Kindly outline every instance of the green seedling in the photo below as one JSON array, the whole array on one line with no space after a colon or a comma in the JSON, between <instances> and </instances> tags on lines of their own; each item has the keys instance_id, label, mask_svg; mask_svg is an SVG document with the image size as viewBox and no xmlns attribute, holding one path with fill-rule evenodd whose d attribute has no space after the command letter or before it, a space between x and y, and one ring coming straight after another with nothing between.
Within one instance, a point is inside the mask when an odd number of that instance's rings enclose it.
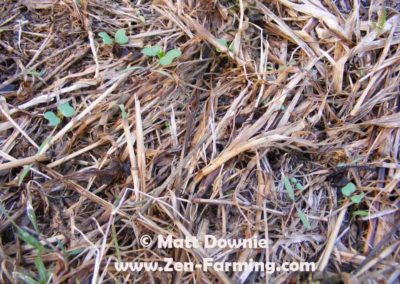
<instances>
[{"instance_id":1,"label":"green seedling","mask_svg":"<svg viewBox=\"0 0 400 284\"><path fill-rule=\"evenodd\" d=\"M358 195L354 195L350 197L352 198L350 198L353 203L357 204L361 203L361 202L365 196L365 193L362 193Z\"/></svg>"},{"instance_id":2,"label":"green seedling","mask_svg":"<svg viewBox=\"0 0 400 284\"><path fill-rule=\"evenodd\" d=\"M45 120L46 118L49 122L49 125L52 126L58 126L61 122L60 116L69 118L75 115L75 109L68 103L70 102L66 102L61 104L57 107L59 115L56 115L54 112L50 111L49 111L44 114Z\"/></svg>"},{"instance_id":3,"label":"green seedling","mask_svg":"<svg viewBox=\"0 0 400 284\"><path fill-rule=\"evenodd\" d=\"M343 195L347 197L350 197L356 190L356 185L355 187L354 183L349 183L341 189Z\"/></svg>"},{"instance_id":4,"label":"green seedling","mask_svg":"<svg viewBox=\"0 0 400 284\"><path fill-rule=\"evenodd\" d=\"M158 57L160 65L164 66L172 64L172 63L175 59L180 57L183 53L178 49L173 49L166 52L158 45L154 45L156 46L147 47L142 49L141 52L144 55L148 57Z\"/></svg>"},{"instance_id":5,"label":"green seedling","mask_svg":"<svg viewBox=\"0 0 400 284\"><path fill-rule=\"evenodd\" d=\"M288 193L289 196L294 202L295 198L295 194L293 184L294 184L296 189L302 191L304 190L304 188L302 184L295 178L294 177L290 179L286 177L284 179L284 184L285 188Z\"/></svg>"},{"instance_id":6,"label":"green seedling","mask_svg":"<svg viewBox=\"0 0 400 284\"><path fill-rule=\"evenodd\" d=\"M70 102L66 102L58 106L58 109L64 117L70 118L71 117L75 114L75 109L68 103Z\"/></svg>"},{"instance_id":7,"label":"green seedling","mask_svg":"<svg viewBox=\"0 0 400 284\"><path fill-rule=\"evenodd\" d=\"M345 197L350 198L351 201L356 204L360 204L365 196L365 192L364 194L363 192L357 195L353 195L356 191L356 187L354 183L349 183L341 189L342 193Z\"/></svg>"},{"instance_id":8,"label":"green seedling","mask_svg":"<svg viewBox=\"0 0 400 284\"><path fill-rule=\"evenodd\" d=\"M293 187L289 179L290 178L285 177L284 180L284 185L287 191L289 196L293 201L295 200L295 196Z\"/></svg>"},{"instance_id":9,"label":"green seedling","mask_svg":"<svg viewBox=\"0 0 400 284\"><path fill-rule=\"evenodd\" d=\"M56 126L60 124L61 123L61 119L53 112L51 111L49 111L44 114L45 119L47 119L48 120L50 125L52 126Z\"/></svg>"},{"instance_id":10,"label":"green seedling","mask_svg":"<svg viewBox=\"0 0 400 284\"><path fill-rule=\"evenodd\" d=\"M121 45L126 44L129 42L129 38L126 36L126 32L125 29L118 29L114 36L115 42L116 42Z\"/></svg>"},{"instance_id":11,"label":"green seedling","mask_svg":"<svg viewBox=\"0 0 400 284\"><path fill-rule=\"evenodd\" d=\"M307 217L302 210L296 207L297 211L298 214L301 221L302 221L303 225L304 226L306 230L310 230L311 229L311 225L308 218Z\"/></svg>"},{"instance_id":12,"label":"green seedling","mask_svg":"<svg viewBox=\"0 0 400 284\"><path fill-rule=\"evenodd\" d=\"M114 42L112 38L108 35L109 34L105 32L101 32L97 34L102 38L104 44L109 45L113 45L113 41Z\"/></svg>"},{"instance_id":13,"label":"green seedling","mask_svg":"<svg viewBox=\"0 0 400 284\"><path fill-rule=\"evenodd\" d=\"M156 57L162 58L165 54L165 53L159 45L154 45L156 46L152 46L144 48L141 51L142 54L149 57L153 57L158 56Z\"/></svg>"},{"instance_id":14,"label":"green seedling","mask_svg":"<svg viewBox=\"0 0 400 284\"><path fill-rule=\"evenodd\" d=\"M227 48L229 51L234 52L236 48L235 47L234 42L229 43L226 39L222 38L218 39L217 38L218 43ZM218 48L216 48L217 52L223 52Z\"/></svg>"},{"instance_id":15,"label":"green seedling","mask_svg":"<svg viewBox=\"0 0 400 284\"><path fill-rule=\"evenodd\" d=\"M114 43L115 42L121 45L126 44L129 42L129 38L126 36L126 32L125 29L118 29L115 34L114 37L114 39L107 34L109 33L102 31L104 32L99 32L98 34L102 39L104 44L112 46Z\"/></svg>"},{"instance_id":16,"label":"green seedling","mask_svg":"<svg viewBox=\"0 0 400 284\"><path fill-rule=\"evenodd\" d=\"M303 191L305 189L304 188L300 182L295 178L294 177L290 179L286 176L284 179L284 185L287 192L292 201L295 202L295 191L293 186L292 183L294 184L297 190ZM303 225L306 230L310 230L311 229L311 225L307 217L301 209L296 206L295 206L298 213L298 215Z\"/></svg>"}]
</instances>

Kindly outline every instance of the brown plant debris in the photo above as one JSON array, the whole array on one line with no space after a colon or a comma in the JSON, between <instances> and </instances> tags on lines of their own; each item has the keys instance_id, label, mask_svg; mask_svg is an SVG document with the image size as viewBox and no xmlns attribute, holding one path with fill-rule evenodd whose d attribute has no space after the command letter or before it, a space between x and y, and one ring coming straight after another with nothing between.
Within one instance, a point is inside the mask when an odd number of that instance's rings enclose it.
<instances>
[{"instance_id":1,"label":"brown plant debris","mask_svg":"<svg viewBox=\"0 0 400 284\"><path fill-rule=\"evenodd\" d=\"M0 8L0 283L303 283L397 283L400 270L399 256L400 154L400 7L398 1L230 0L213 1L173 0L138 1L120 0L2 0ZM172 272L116 271L115 262L162 262L165 258L202 265L205 258L226 262L315 262L317 270L312 272L273 272L220 270L216 269ZM263 239L267 248L197 247L158 248L158 235L175 239L215 237L219 239ZM141 49L158 45L163 50L153 57L144 55ZM143 236L149 236L149 246L141 243Z\"/></svg>"}]
</instances>

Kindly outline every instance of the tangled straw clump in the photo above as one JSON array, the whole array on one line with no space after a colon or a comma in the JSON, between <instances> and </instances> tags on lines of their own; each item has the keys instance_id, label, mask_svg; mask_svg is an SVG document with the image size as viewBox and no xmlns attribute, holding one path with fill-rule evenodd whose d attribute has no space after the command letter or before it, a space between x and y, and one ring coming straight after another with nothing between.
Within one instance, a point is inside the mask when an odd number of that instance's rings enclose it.
<instances>
[{"instance_id":1,"label":"tangled straw clump","mask_svg":"<svg viewBox=\"0 0 400 284\"><path fill-rule=\"evenodd\" d=\"M0 16L0 242L1 282L57 283L118 282L138 280L156 282L258 283L267 279L271 283L324 281L365 282L396 281L399 271L399 130L400 48L399 6L393 1L312 1L308 0L246 1L157 1L47 0L5 0ZM218 261L316 262L316 272L276 272L270 275L260 272L234 271L156 272L117 272L113 262L159 261L170 256L177 262L201 263L205 257ZM268 249L198 248L159 249L154 241L146 248L139 243L143 234L156 241L158 235L176 238L213 236L223 239L266 239ZM156 46L159 50L157 61L146 55L144 49ZM175 51L165 63L160 62L171 49ZM54 123L44 114L52 112Z\"/></svg>"}]
</instances>

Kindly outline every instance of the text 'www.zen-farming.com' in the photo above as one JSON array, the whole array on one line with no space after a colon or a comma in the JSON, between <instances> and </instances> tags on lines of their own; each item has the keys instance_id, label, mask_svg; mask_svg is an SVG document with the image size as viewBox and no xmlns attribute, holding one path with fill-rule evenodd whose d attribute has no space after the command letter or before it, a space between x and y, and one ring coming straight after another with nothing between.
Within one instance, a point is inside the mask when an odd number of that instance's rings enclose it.
<instances>
[{"instance_id":1,"label":"text 'www.zen-farming.com'","mask_svg":"<svg viewBox=\"0 0 400 284\"><path fill-rule=\"evenodd\" d=\"M115 262L114 265L116 270L120 272L133 272L148 271L153 272L157 271L164 272L169 272L178 271L189 272L197 270L201 270L205 272L210 271L231 271L235 272L248 271L256 271L263 272L270 274L277 272L312 272L316 270L316 263L312 262L285 262L281 263L269 262L262 262L251 259L245 262L240 262L218 261L212 258L202 258L201 261L191 262L178 262L171 258L166 257L155 261L151 261ZM207 235L200 241L194 237L182 239L174 239L170 236L166 237L159 235L156 241L158 249L179 248L230 248L255 249L266 248L268 244L267 240L254 238L248 239L239 239L235 240L229 239L217 239L215 236ZM143 247L149 247L154 245L152 238L147 235L140 237L140 242Z\"/></svg>"},{"instance_id":2,"label":"text 'www.zen-farming.com'","mask_svg":"<svg viewBox=\"0 0 400 284\"><path fill-rule=\"evenodd\" d=\"M280 264L272 262L258 262L251 259L246 262L228 262L216 261L212 258L203 258L202 263L184 262L176 262L171 258L165 258L161 261L143 262L114 262L115 269L120 272L136 272L145 271L156 272L154 271L169 272L178 271L189 272L197 270L201 270L205 272L210 271L225 271L223 272L232 271L236 272L247 271L253 271L266 272L268 275L276 272L292 272L296 271L307 272L311 272L315 271L316 267L315 263L311 262L284 262Z\"/></svg>"}]
</instances>

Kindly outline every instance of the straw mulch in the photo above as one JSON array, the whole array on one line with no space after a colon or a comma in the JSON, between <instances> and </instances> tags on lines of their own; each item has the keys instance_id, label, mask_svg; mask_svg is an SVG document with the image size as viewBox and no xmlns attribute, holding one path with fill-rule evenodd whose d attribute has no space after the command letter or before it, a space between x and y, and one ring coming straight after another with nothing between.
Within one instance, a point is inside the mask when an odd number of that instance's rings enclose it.
<instances>
[{"instance_id":1,"label":"straw mulch","mask_svg":"<svg viewBox=\"0 0 400 284\"><path fill-rule=\"evenodd\" d=\"M260 283L324 282L331 283L394 283L399 275L399 235L400 51L400 6L397 1L231 0L214 1L42 0L4 0L0 5L0 206L0 283L17 283L116 283L139 281L146 283ZM200 263L205 256L218 261L317 262L318 272L277 272L271 275L259 272L210 271L180 272L116 272L114 261L158 261L171 256L175 261ZM269 249L197 248L157 249L157 235L179 238L210 235L226 239L256 238L269 240ZM178 47L183 53L170 66L160 66L157 59L144 56L140 49L157 44L168 50ZM64 118L58 127L50 126L43 113L49 111L57 112L57 106L68 101L77 113L71 118ZM103 30L111 36L122 27L129 37L129 44L107 46L97 34ZM343 195L342 190L349 182L356 185L356 194L366 194L359 203ZM150 235L154 242L147 248L139 244L142 235ZM120 104L126 109L127 119L123 119ZM228 48L220 42L221 37L229 43Z\"/></svg>"}]
</instances>

